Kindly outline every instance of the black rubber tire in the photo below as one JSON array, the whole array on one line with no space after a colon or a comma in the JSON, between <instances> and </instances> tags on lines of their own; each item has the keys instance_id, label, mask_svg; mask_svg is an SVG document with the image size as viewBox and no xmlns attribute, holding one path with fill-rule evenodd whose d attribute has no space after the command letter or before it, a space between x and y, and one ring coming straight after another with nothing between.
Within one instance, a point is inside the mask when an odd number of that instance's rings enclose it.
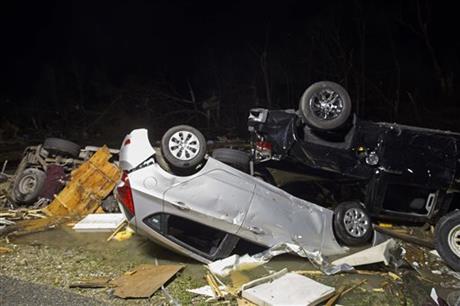
<instances>
[{"instance_id":1,"label":"black rubber tire","mask_svg":"<svg viewBox=\"0 0 460 306\"><path fill-rule=\"evenodd\" d=\"M234 149L226 148L215 149L212 153L212 157L241 171L248 173L249 171L249 165L250 157L248 153L243 151Z\"/></svg>"},{"instance_id":2,"label":"black rubber tire","mask_svg":"<svg viewBox=\"0 0 460 306\"><path fill-rule=\"evenodd\" d=\"M76 158L79 156L81 147L77 144L67 140L56 138L47 138L43 143L43 148L53 155L61 155Z\"/></svg>"},{"instance_id":3,"label":"black rubber tire","mask_svg":"<svg viewBox=\"0 0 460 306\"><path fill-rule=\"evenodd\" d=\"M441 257L447 264L450 267L454 270L460 272L460 257L454 253L449 245L449 233L452 229L460 224L460 211L456 210L442 217L438 222L435 227L435 247L437 251Z\"/></svg>"},{"instance_id":4,"label":"black rubber tire","mask_svg":"<svg viewBox=\"0 0 460 306\"><path fill-rule=\"evenodd\" d=\"M336 83L328 81L322 81L313 84L306 89L301 98L299 104L299 112L303 122L314 128L322 130L332 130L343 126L350 116L352 106L350 97L347 91L340 85ZM313 113L310 107L310 99L319 92L325 89L329 89L337 93L343 102L343 107L341 113L335 118L326 120L318 117Z\"/></svg>"},{"instance_id":5,"label":"black rubber tire","mask_svg":"<svg viewBox=\"0 0 460 306\"><path fill-rule=\"evenodd\" d=\"M366 244L369 242L373 235L373 230L370 217L365 208L357 202L351 201L341 203L337 206L334 212L333 226L334 232L339 243L343 244L347 246L358 246ZM346 213L350 209L357 209L364 214L367 220L367 231L360 237L355 237L350 234L347 230L345 226L345 222L344 218Z\"/></svg>"},{"instance_id":6,"label":"black rubber tire","mask_svg":"<svg viewBox=\"0 0 460 306\"><path fill-rule=\"evenodd\" d=\"M117 201L114 196L114 195L111 194L102 200L101 206L104 212L109 213L119 213L120 211L120 209Z\"/></svg>"},{"instance_id":7,"label":"black rubber tire","mask_svg":"<svg viewBox=\"0 0 460 306\"><path fill-rule=\"evenodd\" d=\"M187 125L180 125L170 128L163 136L161 142L161 149L162 155L166 161L171 167L173 171L177 171L182 173L197 169L204 161L206 153L206 140L203 134L197 129ZM181 131L188 132L194 135L198 140L198 152L196 156L189 160L182 160L175 157L169 148L169 141L174 134Z\"/></svg>"},{"instance_id":8,"label":"black rubber tire","mask_svg":"<svg viewBox=\"0 0 460 306\"><path fill-rule=\"evenodd\" d=\"M11 198L15 203L25 205L34 203L38 198L38 196L43 188L46 178L46 174L44 171L34 168L27 168L21 173L16 177L10 195ZM24 185L29 183L33 185L30 190L25 190L25 188L31 188Z\"/></svg>"}]
</instances>

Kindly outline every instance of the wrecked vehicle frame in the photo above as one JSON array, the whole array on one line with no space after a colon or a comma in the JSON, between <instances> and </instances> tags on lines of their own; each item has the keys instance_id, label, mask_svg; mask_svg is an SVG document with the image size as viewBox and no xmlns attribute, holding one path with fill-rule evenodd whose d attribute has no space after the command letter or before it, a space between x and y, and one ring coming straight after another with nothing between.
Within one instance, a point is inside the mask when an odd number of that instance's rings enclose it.
<instances>
[{"instance_id":1,"label":"wrecked vehicle frame","mask_svg":"<svg viewBox=\"0 0 460 306\"><path fill-rule=\"evenodd\" d=\"M249 129L251 133L255 163L267 167L305 174L315 177L314 181L327 187L337 202L356 200L364 203L370 215L376 218L405 221L435 223L439 217L458 207L460 203L456 199L460 190L458 141L460 141L460 134L447 131L436 130L382 122L373 122L362 120L354 116L349 124L340 130L324 131L313 128L303 123L297 112L292 110L251 109L249 119ZM344 185L349 192L342 192Z\"/></svg>"},{"instance_id":2,"label":"wrecked vehicle frame","mask_svg":"<svg viewBox=\"0 0 460 306\"><path fill-rule=\"evenodd\" d=\"M46 138L42 144L26 147L23 152L22 157L13 175L8 175L4 173L6 166L6 160L1 173L5 181L10 180L8 193L9 202L16 206L26 206L31 205L38 206L42 206L50 202L53 198L64 186L68 178L71 171L75 169L89 159L99 148L95 146L87 146L82 149L79 145L64 139L56 138ZM112 154L118 154L118 150L113 149L109 149Z\"/></svg>"},{"instance_id":3,"label":"wrecked vehicle frame","mask_svg":"<svg viewBox=\"0 0 460 306\"><path fill-rule=\"evenodd\" d=\"M340 246L334 236L332 225L333 211L295 197L274 186L210 157L205 157L201 166L192 173L178 174L163 168L160 161L161 157L149 142L147 130L139 129L133 131L124 138L120 153L120 166L123 171L123 178L114 192L124 214L131 225L140 233L161 245L205 263L230 255L239 241L247 241L266 248L282 243L294 243L309 251L318 251L327 256L346 252L347 248ZM178 130L177 135L186 134L190 132Z\"/></svg>"}]
</instances>

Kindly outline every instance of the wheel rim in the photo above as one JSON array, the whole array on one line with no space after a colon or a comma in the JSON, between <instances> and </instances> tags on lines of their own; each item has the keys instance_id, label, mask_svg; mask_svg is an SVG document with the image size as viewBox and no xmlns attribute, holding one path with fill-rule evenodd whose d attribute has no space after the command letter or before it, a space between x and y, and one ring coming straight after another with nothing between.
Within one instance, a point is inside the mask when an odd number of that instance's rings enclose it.
<instances>
[{"instance_id":1,"label":"wheel rim","mask_svg":"<svg viewBox=\"0 0 460 306\"><path fill-rule=\"evenodd\" d=\"M358 238L365 236L369 229L369 221L367 215L361 209L357 208L350 208L345 212L343 222L347 233L353 237Z\"/></svg>"},{"instance_id":2,"label":"wheel rim","mask_svg":"<svg viewBox=\"0 0 460 306\"><path fill-rule=\"evenodd\" d=\"M331 120L335 119L342 113L344 104L342 99L338 93L330 89L326 88L316 93L310 98L309 102L309 106L312 113L317 117L323 120Z\"/></svg>"},{"instance_id":3,"label":"wheel rim","mask_svg":"<svg viewBox=\"0 0 460 306\"><path fill-rule=\"evenodd\" d=\"M196 157L199 153L200 147L200 143L197 137L192 133L188 131L178 131L171 136L168 143L169 150L174 157L180 160L190 160Z\"/></svg>"},{"instance_id":4,"label":"wheel rim","mask_svg":"<svg viewBox=\"0 0 460 306\"><path fill-rule=\"evenodd\" d=\"M36 189L38 182L35 176L31 175L25 175L20 181L18 185L19 192L22 194L28 194L32 192Z\"/></svg>"},{"instance_id":5,"label":"wheel rim","mask_svg":"<svg viewBox=\"0 0 460 306\"><path fill-rule=\"evenodd\" d=\"M457 225L449 231L448 238L448 243L450 248L454 254L458 257L460 257L460 225Z\"/></svg>"}]
</instances>

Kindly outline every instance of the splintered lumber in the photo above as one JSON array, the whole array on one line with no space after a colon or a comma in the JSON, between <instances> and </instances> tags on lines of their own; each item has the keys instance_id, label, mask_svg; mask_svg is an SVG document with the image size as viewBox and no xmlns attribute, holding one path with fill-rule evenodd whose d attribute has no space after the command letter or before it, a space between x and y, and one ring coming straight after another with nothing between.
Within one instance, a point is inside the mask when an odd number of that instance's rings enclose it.
<instances>
[{"instance_id":1,"label":"splintered lumber","mask_svg":"<svg viewBox=\"0 0 460 306\"><path fill-rule=\"evenodd\" d=\"M70 180L66 186L42 212L46 214L47 218L31 220L21 220L16 222L15 231L9 235L17 236L46 230L55 227L60 224L77 220L86 215L95 211L101 205L101 200L111 193L117 182L121 176L121 170L114 164L110 162L111 155L108 148L104 146L97 151L92 157L78 168L72 172ZM34 217L41 217L36 210L32 212Z\"/></svg>"},{"instance_id":2,"label":"splintered lumber","mask_svg":"<svg viewBox=\"0 0 460 306\"><path fill-rule=\"evenodd\" d=\"M43 211L49 216L63 216L76 215L83 216L95 212L100 205L101 200L107 196L113 189L121 176L121 171L116 165L110 162L111 155L108 148L104 146L97 151L92 157L71 173L71 179L67 185Z\"/></svg>"}]
</instances>

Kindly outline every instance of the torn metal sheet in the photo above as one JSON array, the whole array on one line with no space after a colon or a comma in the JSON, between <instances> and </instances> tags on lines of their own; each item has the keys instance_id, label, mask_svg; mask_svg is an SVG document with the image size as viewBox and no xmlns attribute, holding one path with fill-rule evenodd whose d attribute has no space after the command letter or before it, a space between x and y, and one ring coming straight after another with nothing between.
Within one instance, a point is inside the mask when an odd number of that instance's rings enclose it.
<instances>
[{"instance_id":1,"label":"torn metal sheet","mask_svg":"<svg viewBox=\"0 0 460 306\"><path fill-rule=\"evenodd\" d=\"M242 289L242 297L258 305L315 305L331 297L335 293L335 288L327 286L301 275L294 273L288 273L286 268L269 276L256 280L244 285Z\"/></svg>"},{"instance_id":2,"label":"torn metal sheet","mask_svg":"<svg viewBox=\"0 0 460 306\"><path fill-rule=\"evenodd\" d=\"M354 268L346 263L342 264L331 264L326 261L319 251L311 252L293 243L280 243L267 250L257 254L250 256L247 254L243 256L235 255L207 264L210 271L219 276L224 277L229 275L231 271L247 270L269 262L273 257L285 254L290 254L302 257L308 259L324 273L327 275L331 275L342 272L352 271Z\"/></svg>"},{"instance_id":3,"label":"torn metal sheet","mask_svg":"<svg viewBox=\"0 0 460 306\"><path fill-rule=\"evenodd\" d=\"M115 296L123 298L148 298L159 289L178 272L186 266L182 265L162 265L158 266L146 264L139 266L134 270L119 277L111 281L110 284L115 287L114 294Z\"/></svg>"},{"instance_id":4,"label":"torn metal sheet","mask_svg":"<svg viewBox=\"0 0 460 306\"><path fill-rule=\"evenodd\" d=\"M265 251L252 256L257 260L267 261L276 256L284 254L291 254L306 258L310 260L310 262L320 269L324 273L327 275L333 275L341 272L345 272L354 270L354 268L346 263L342 264L330 264L323 256L320 251L314 251L312 252L305 249L298 245L291 243L280 243Z\"/></svg>"}]
</instances>

